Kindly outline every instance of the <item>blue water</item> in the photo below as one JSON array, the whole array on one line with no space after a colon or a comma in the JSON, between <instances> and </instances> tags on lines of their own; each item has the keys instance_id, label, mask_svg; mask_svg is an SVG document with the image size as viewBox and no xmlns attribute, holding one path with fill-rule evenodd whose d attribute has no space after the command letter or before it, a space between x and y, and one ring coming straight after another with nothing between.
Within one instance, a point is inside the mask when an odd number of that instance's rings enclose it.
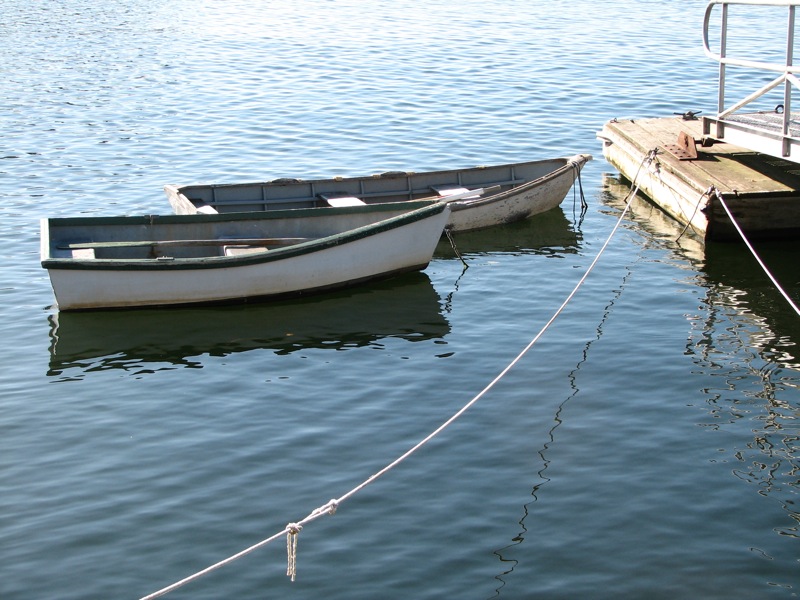
<instances>
[{"instance_id":1,"label":"blue water","mask_svg":"<svg viewBox=\"0 0 800 600\"><path fill-rule=\"evenodd\" d=\"M426 436L484 388L539 332L586 270L617 221L629 189L603 159L595 134L608 119L716 110L716 65L703 55L700 38L704 2L503 0L498 2L324 1L225 2L78 0L57 3L3 0L0 24L0 259L0 598L140 598L257 543L362 482ZM798 319L742 248L701 245L638 199L600 262L556 322L524 358L465 415L417 454L299 533L297 581L285 577L286 545L281 539L170 594L169 598L789 598L800 594L799 472L800 360ZM170 210L161 185L450 168L577 154L594 153L581 178L590 209L583 218L571 192L561 208L524 223L456 238L468 268L442 243L426 272L327 297L274 305L92 315L59 314L38 254L38 218L48 216L162 213ZM795 299L800 295L796 242L759 248ZM742 42L762 42L774 20L759 11L743 24ZM731 85L746 94L747 77L731 75Z\"/></svg>"}]
</instances>

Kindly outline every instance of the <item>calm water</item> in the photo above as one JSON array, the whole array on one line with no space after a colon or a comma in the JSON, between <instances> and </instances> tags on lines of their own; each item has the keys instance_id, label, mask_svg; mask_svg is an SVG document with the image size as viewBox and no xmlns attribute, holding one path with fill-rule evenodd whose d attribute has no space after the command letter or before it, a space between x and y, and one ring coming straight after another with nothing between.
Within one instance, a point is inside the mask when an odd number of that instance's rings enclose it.
<instances>
[{"instance_id":1,"label":"calm water","mask_svg":"<svg viewBox=\"0 0 800 600\"><path fill-rule=\"evenodd\" d=\"M495 2L308 0L261 2L0 0L0 146L0 360L0 598L139 598L252 545L355 486L427 435L490 382L539 331L583 274L616 222L628 190L603 160L595 134L609 118L664 116L692 110L714 111L716 66L703 56L699 38L704 2L502 0ZM274 543L167 596L171 598L786 598L800 595L800 426L800 324L741 248L701 246L638 200L598 267L557 322L506 378L432 444L300 534L296 583L285 577L286 544ZM38 257L39 217L169 212L162 184L341 175L510 162L578 153L595 153L582 178L590 210L580 219L571 193L560 209L520 225L456 238L469 269L443 244L426 272L328 297L276 305L93 315L59 315ZM762 250L795 299L800 295L798 244L774 244ZM743 30L745 43L773 22L758 12Z\"/></svg>"}]
</instances>

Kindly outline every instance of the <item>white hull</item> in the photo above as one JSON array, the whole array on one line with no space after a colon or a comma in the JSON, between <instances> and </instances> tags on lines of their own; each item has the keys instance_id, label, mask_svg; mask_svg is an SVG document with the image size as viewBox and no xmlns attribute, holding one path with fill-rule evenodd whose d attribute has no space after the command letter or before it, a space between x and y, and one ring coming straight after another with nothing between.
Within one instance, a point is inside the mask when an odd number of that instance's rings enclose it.
<instances>
[{"instance_id":1,"label":"white hull","mask_svg":"<svg viewBox=\"0 0 800 600\"><path fill-rule=\"evenodd\" d=\"M376 229L369 226L349 232L268 251L263 249L247 255L191 258L159 258L134 260L66 259L42 260L48 270L59 308L64 310L206 303L275 297L314 292L347 286L401 272L422 269L429 263L449 213L446 204L443 209L417 220L394 227Z\"/></svg>"},{"instance_id":2,"label":"white hull","mask_svg":"<svg viewBox=\"0 0 800 600\"><path fill-rule=\"evenodd\" d=\"M453 201L451 216L446 226L454 232L486 228L520 220L556 208L564 199L583 167L592 157L586 153L564 158L456 170L413 173L389 173L375 176L316 180L278 180L267 182L178 186L166 185L165 191L175 214L246 212L293 208L313 208L327 205L329 195L345 195L350 201L371 204L429 199L438 188L459 186L464 189L486 188L486 193L480 198Z\"/></svg>"},{"instance_id":3,"label":"white hull","mask_svg":"<svg viewBox=\"0 0 800 600\"><path fill-rule=\"evenodd\" d=\"M452 202L448 226L454 231L467 231L492 227L525 219L550 210L559 206L573 185L581 166L579 166L563 169L533 184L522 186L513 190L479 199Z\"/></svg>"}]
</instances>

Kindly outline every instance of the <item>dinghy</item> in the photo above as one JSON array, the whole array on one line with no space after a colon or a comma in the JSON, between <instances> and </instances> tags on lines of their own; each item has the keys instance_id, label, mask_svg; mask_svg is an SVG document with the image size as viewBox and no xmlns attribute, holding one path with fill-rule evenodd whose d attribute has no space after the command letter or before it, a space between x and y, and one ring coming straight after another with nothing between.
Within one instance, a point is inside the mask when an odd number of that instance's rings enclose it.
<instances>
[{"instance_id":1,"label":"dinghy","mask_svg":"<svg viewBox=\"0 0 800 600\"><path fill-rule=\"evenodd\" d=\"M48 272L59 309L69 310L219 303L307 294L349 286L405 272L424 269L430 261L450 211L447 201L426 201L323 209L255 212L245 214L54 218L41 220L41 264Z\"/></svg>"},{"instance_id":2,"label":"dinghy","mask_svg":"<svg viewBox=\"0 0 800 600\"><path fill-rule=\"evenodd\" d=\"M164 189L175 214L209 213L213 214L338 206L355 206L412 201L426 198L458 195L458 199L452 201L448 228L454 231L475 230L520 220L547 211L560 205L584 166L592 157L586 153L569 157L502 165L416 173L393 172L361 177L306 180L282 178L266 182L247 183L168 186ZM486 189L486 194L468 193L478 188Z\"/></svg>"}]
</instances>

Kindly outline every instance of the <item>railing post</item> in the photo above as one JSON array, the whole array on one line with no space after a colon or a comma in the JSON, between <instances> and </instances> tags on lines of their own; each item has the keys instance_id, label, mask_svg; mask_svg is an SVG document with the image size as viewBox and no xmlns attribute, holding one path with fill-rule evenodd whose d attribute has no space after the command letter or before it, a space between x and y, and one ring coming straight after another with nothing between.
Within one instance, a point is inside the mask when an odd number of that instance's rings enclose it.
<instances>
[{"instance_id":1,"label":"railing post","mask_svg":"<svg viewBox=\"0 0 800 600\"><path fill-rule=\"evenodd\" d=\"M721 13L720 49L720 53L719 70L718 105L718 115L724 111L725 95L725 85L726 65L724 59L726 57L727 35L728 7L728 3L723 3Z\"/></svg>"},{"instance_id":2,"label":"railing post","mask_svg":"<svg viewBox=\"0 0 800 600\"><path fill-rule=\"evenodd\" d=\"M784 87L783 140L782 152L785 157L790 155L791 147L789 142L791 114L791 101L793 84L787 77ZM793 65L794 30L795 28L795 5L789 5L786 59L786 75L788 76Z\"/></svg>"}]
</instances>

